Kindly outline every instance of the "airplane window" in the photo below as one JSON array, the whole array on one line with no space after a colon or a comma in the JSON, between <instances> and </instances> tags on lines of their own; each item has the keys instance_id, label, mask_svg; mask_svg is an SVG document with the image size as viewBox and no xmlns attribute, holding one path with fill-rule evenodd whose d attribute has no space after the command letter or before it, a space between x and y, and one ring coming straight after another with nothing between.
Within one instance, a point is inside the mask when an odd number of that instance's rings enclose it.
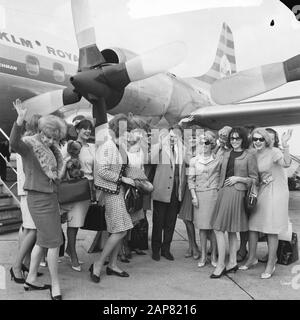
<instances>
[{"instance_id":1,"label":"airplane window","mask_svg":"<svg viewBox=\"0 0 300 320\"><path fill-rule=\"evenodd\" d=\"M36 76L39 75L40 69L40 65L38 59L36 57L29 55L27 56L26 57L26 69L28 73L28 74Z\"/></svg>"},{"instance_id":2,"label":"airplane window","mask_svg":"<svg viewBox=\"0 0 300 320\"><path fill-rule=\"evenodd\" d=\"M65 79L65 71L63 65L60 64L55 62L53 65L53 75L55 80L59 82L63 82Z\"/></svg>"}]
</instances>

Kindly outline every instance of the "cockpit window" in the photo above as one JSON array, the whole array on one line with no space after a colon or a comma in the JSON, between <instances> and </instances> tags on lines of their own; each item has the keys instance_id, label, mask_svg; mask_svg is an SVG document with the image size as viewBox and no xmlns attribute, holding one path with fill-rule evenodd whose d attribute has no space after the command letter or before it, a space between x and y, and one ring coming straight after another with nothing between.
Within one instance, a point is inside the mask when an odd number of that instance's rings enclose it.
<instances>
[{"instance_id":1,"label":"cockpit window","mask_svg":"<svg viewBox=\"0 0 300 320\"><path fill-rule=\"evenodd\" d=\"M64 82L65 80L65 71L63 65L59 63L55 62L53 65L53 75L55 80L59 82Z\"/></svg>"},{"instance_id":2,"label":"cockpit window","mask_svg":"<svg viewBox=\"0 0 300 320\"><path fill-rule=\"evenodd\" d=\"M26 57L26 69L28 73L29 74L35 76L39 75L40 69L40 65L38 59L36 57L29 55L27 56Z\"/></svg>"}]
</instances>

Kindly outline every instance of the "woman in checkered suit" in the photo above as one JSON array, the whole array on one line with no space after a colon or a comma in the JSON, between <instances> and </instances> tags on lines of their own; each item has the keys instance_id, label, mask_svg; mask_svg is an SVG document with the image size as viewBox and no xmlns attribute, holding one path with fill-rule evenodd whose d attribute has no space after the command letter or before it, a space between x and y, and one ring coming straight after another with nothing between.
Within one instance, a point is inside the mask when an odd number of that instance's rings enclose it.
<instances>
[{"instance_id":1,"label":"woman in checkered suit","mask_svg":"<svg viewBox=\"0 0 300 320\"><path fill-rule=\"evenodd\" d=\"M124 198L125 185L135 185L133 179L137 178L142 179L147 179L142 170L127 165L127 157L126 150L123 146L127 138L127 134L132 129L132 124L129 120L126 115L119 114L112 119L109 123L110 134L105 142L99 146L96 152L95 169L95 186L104 192L105 216L108 231L110 235L104 247L99 259L89 268L92 281L96 282L100 282L100 273L105 261L106 257L110 255L109 263L106 270L107 275L116 275L122 277L129 277L128 273L120 269L117 265L117 258L121 243L121 241L126 234L133 226L132 220L126 209Z\"/></svg>"}]
</instances>

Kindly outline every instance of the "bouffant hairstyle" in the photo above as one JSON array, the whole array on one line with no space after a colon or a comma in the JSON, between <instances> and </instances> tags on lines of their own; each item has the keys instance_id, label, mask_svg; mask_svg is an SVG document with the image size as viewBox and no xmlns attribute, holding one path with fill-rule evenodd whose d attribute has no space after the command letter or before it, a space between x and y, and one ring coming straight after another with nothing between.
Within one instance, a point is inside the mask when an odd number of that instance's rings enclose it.
<instances>
[{"instance_id":1,"label":"bouffant hairstyle","mask_svg":"<svg viewBox=\"0 0 300 320\"><path fill-rule=\"evenodd\" d=\"M213 132L209 130L208 130L204 132L204 135L207 140L210 141L211 145L211 149L214 149L215 148L217 143L216 134Z\"/></svg>"},{"instance_id":2,"label":"bouffant hairstyle","mask_svg":"<svg viewBox=\"0 0 300 320\"><path fill-rule=\"evenodd\" d=\"M273 146L277 148L279 148L279 139L278 132L272 128L266 128L265 130L269 133L273 134L274 136L274 144Z\"/></svg>"},{"instance_id":3,"label":"bouffant hairstyle","mask_svg":"<svg viewBox=\"0 0 300 320\"><path fill-rule=\"evenodd\" d=\"M58 141L62 140L66 135L67 131L67 126L66 122L62 119L54 115L45 115L47 116L42 116L38 121L38 127L39 131L40 131L51 137L52 137Z\"/></svg>"},{"instance_id":4,"label":"bouffant hairstyle","mask_svg":"<svg viewBox=\"0 0 300 320\"><path fill-rule=\"evenodd\" d=\"M126 131L131 131L134 127L130 120L129 119L125 114L119 114L115 116L114 117L113 119L109 121L108 126L109 124L109 129L113 132L116 138L119 138L122 133L125 131L123 131L126 127Z\"/></svg>"},{"instance_id":5,"label":"bouffant hairstyle","mask_svg":"<svg viewBox=\"0 0 300 320\"><path fill-rule=\"evenodd\" d=\"M230 138L232 137L234 133L237 133L242 140L241 148L244 149L248 149L249 145L248 135L247 134L246 130L242 127L233 127L230 132L228 136L227 146L228 148L232 148L231 141L230 143Z\"/></svg>"},{"instance_id":6,"label":"bouffant hairstyle","mask_svg":"<svg viewBox=\"0 0 300 320\"><path fill-rule=\"evenodd\" d=\"M272 143L271 137L270 136L267 130L263 128L257 128L253 130L251 136L251 142L255 133L256 133L260 135L265 139L266 147L271 147Z\"/></svg>"},{"instance_id":7,"label":"bouffant hairstyle","mask_svg":"<svg viewBox=\"0 0 300 320\"><path fill-rule=\"evenodd\" d=\"M93 128L93 124L90 120L86 119L84 119L80 121L74 126L77 131L81 130L83 128L87 130L88 129L92 130Z\"/></svg>"},{"instance_id":8,"label":"bouffant hairstyle","mask_svg":"<svg viewBox=\"0 0 300 320\"><path fill-rule=\"evenodd\" d=\"M232 129L233 128L229 126L225 126L218 131L218 136L220 136L228 138L229 134Z\"/></svg>"},{"instance_id":9,"label":"bouffant hairstyle","mask_svg":"<svg viewBox=\"0 0 300 320\"><path fill-rule=\"evenodd\" d=\"M33 135L37 133L38 133L38 122L39 120L42 116L39 114L33 114L31 118L26 122L25 129L26 131L24 135L28 136Z\"/></svg>"}]
</instances>

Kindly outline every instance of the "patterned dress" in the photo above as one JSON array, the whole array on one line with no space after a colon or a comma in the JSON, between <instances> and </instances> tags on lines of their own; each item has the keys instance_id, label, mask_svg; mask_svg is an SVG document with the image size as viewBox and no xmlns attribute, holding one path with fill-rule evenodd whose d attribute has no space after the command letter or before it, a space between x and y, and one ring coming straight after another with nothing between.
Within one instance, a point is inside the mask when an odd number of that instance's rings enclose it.
<instances>
[{"instance_id":1,"label":"patterned dress","mask_svg":"<svg viewBox=\"0 0 300 320\"><path fill-rule=\"evenodd\" d=\"M142 170L129 166L124 166L125 162L115 143L112 139L108 139L103 145L99 146L96 152L95 181L96 188L98 188L104 191L105 217L107 225L107 231L110 233L117 233L129 230L133 227L131 216L127 212L124 198L125 188L121 180L123 175L133 179L135 178L146 179L146 177Z\"/></svg>"}]
</instances>

